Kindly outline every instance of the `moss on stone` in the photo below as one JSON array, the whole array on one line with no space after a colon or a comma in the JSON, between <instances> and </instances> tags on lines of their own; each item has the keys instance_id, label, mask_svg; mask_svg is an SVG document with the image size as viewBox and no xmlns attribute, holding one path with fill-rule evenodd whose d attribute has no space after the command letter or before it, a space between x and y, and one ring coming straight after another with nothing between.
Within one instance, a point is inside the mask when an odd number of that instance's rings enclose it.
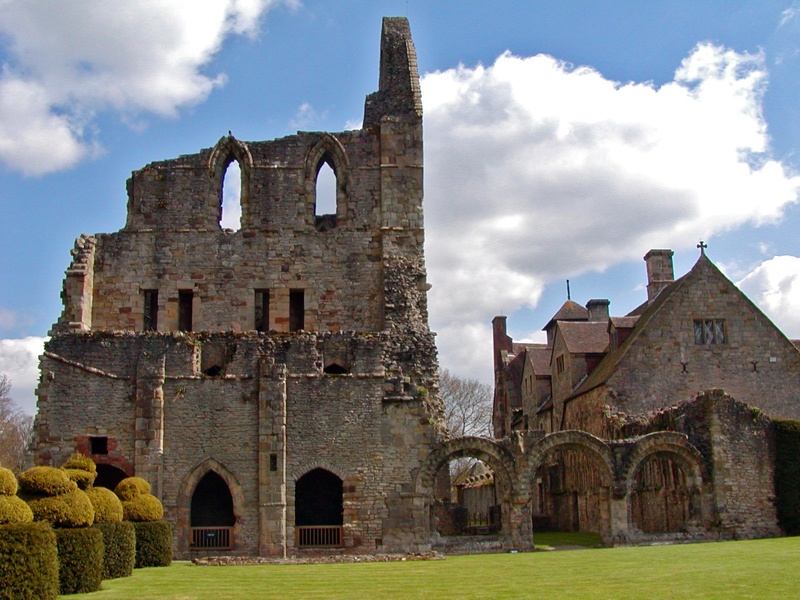
<instances>
[{"instance_id":1,"label":"moss on stone","mask_svg":"<svg viewBox=\"0 0 800 600\"><path fill-rule=\"evenodd\" d=\"M24 493L45 496L54 496L71 492L77 490L77 484L69 479L66 472L62 469L45 466L36 466L25 471L19 475L19 486Z\"/></svg>"},{"instance_id":2,"label":"moss on stone","mask_svg":"<svg viewBox=\"0 0 800 600\"><path fill-rule=\"evenodd\" d=\"M88 489L86 493L94 507L95 515L94 523L122 522L123 518L123 507L121 502L117 496L111 490L101 487Z\"/></svg>"}]
</instances>

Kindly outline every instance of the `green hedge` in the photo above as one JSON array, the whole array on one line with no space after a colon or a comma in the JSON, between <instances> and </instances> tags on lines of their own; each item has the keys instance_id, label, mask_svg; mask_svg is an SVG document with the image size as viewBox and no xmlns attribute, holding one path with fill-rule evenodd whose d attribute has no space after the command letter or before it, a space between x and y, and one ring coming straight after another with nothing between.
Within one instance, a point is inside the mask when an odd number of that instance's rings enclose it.
<instances>
[{"instance_id":1,"label":"green hedge","mask_svg":"<svg viewBox=\"0 0 800 600\"><path fill-rule=\"evenodd\" d=\"M21 473L18 478L20 488L24 493L49 496L54 496L71 492L77 489L77 484L69 479L65 470L47 466L35 466Z\"/></svg>"},{"instance_id":2,"label":"green hedge","mask_svg":"<svg viewBox=\"0 0 800 600\"><path fill-rule=\"evenodd\" d=\"M164 513L162 504L156 497L150 494L141 494L130 500L122 501L124 520L137 522L152 521L158 521L162 519Z\"/></svg>"},{"instance_id":3,"label":"green hedge","mask_svg":"<svg viewBox=\"0 0 800 600\"><path fill-rule=\"evenodd\" d=\"M29 506L20 498L16 496L8 496L0 495L0 525L19 523L31 523L34 519L33 514Z\"/></svg>"},{"instance_id":4,"label":"green hedge","mask_svg":"<svg viewBox=\"0 0 800 600\"><path fill-rule=\"evenodd\" d=\"M170 566L172 558L172 535L170 525L165 521L133 522L136 530L136 557L135 568L162 566Z\"/></svg>"},{"instance_id":5,"label":"green hedge","mask_svg":"<svg viewBox=\"0 0 800 600\"><path fill-rule=\"evenodd\" d=\"M114 491L116 494L123 502L132 500L133 498L142 494L149 494L151 488L148 482L144 479L140 477L129 477L122 480L117 486Z\"/></svg>"},{"instance_id":6,"label":"green hedge","mask_svg":"<svg viewBox=\"0 0 800 600\"><path fill-rule=\"evenodd\" d=\"M55 529L57 541L59 565L59 594L69 594L98 591L101 585L103 572L103 536L100 530L92 527L85 528L61 529Z\"/></svg>"},{"instance_id":7,"label":"green hedge","mask_svg":"<svg viewBox=\"0 0 800 600\"><path fill-rule=\"evenodd\" d=\"M112 579L131 576L134 568L136 555L136 536L134 524L128 522L101 522L94 525L103 534L104 552L104 562L103 579Z\"/></svg>"},{"instance_id":8,"label":"green hedge","mask_svg":"<svg viewBox=\"0 0 800 600\"><path fill-rule=\"evenodd\" d=\"M54 600L58 594L58 576L59 566L55 534L47 522L5 525L0 526L0 600Z\"/></svg>"},{"instance_id":9,"label":"green hedge","mask_svg":"<svg viewBox=\"0 0 800 600\"><path fill-rule=\"evenodd\" d=\"M35 521L49 521L55 528L64 528L87 527L93 524L94 518L94 509L91 502L85 492L76 488L71 492L53 496L41 496L21 494L22 499L27 502L33 513Z\"/></svg>"},{"instance_id":10,"label":"green hedge","mask_svg":"<svg viewBox=\"0 0 800 600\"><path fill-rule=\"evenodd\" d=\"M776 434L776 456L775 473L776 505L779 524L787 535L800 535L800 421L784 419L774 419Z\"/></svg>"},{"instance_id":11,"label":"green hedge","mask_svg":"<svg viewBox=\"0 0 800 600\"><path fill-rule=\"evenodd\" d=\"M95 514L94 523L107 522L121 522L123 519L123 509L122 504L118 497L109 489L101 487L87 489L86 493L93 506Z\"/></svg>"}]
</instances>

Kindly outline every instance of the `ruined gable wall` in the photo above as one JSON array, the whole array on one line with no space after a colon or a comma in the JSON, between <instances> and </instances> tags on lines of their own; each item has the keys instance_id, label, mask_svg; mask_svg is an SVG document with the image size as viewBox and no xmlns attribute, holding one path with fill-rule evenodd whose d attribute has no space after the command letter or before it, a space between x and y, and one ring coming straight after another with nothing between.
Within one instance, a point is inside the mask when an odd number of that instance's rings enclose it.
<instances>
[{"instance_id":1,"label":"ruined gable wall","mask_svg":"<svg viewBox=\"0 0 800 600\"><path fill-rule=\"evenodd\" d=\"M708 261L704 260L687 277L686 281L668 299L634 342L607 384L613 409L630 415L646 413L693 397L699 390L721 388L740 401L759 408L772 417L800 418L800 397L797 384L800 377L800 354L769 320L750 303ZM725 319L727 342L719 345L695 344L693 323L694 319ZM682 372L681 361L687 362L687 372ZM750 361L757 361L757 372Z\"/></svg>"}]
</instances>

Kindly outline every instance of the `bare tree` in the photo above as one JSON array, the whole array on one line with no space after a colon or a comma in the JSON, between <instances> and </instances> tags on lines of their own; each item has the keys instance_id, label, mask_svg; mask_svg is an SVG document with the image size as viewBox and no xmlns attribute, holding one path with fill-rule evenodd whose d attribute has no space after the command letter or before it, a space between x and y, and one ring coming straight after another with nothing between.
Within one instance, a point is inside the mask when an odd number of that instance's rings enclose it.
<instances>
[{"instance_id":1,"label":"bare tree","mask_svg":"<svg viewBox=\"0 0 800 600\"><path fill-rule=\"evenodd\" d=\"M466 436L486 436L490 435L493 395L491 386L474 379L464 379L456 376L446 369L442 369L440 373L440 390L442 399L445 405L445 413L446 421L450 434L455 437Z\"/></svg>"},{"instance_id":2,"label":"bare tree","mask_svg":"<svg viewBox=\"0 0 800 600\"><path fill-rule=\"evenodd\" d=\"M33 427L33 417L24 413L10 396L11 382L8 376L0 373L0 465L13 471L18 472L24 469L27 449L32 437Z\"/></svg>"}]
</instances>

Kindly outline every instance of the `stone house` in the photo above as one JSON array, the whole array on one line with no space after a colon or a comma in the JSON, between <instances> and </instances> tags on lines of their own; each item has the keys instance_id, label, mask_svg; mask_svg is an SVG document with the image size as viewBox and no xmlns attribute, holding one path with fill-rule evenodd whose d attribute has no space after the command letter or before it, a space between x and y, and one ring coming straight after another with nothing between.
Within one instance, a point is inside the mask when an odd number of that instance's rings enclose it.
<instances>
[{"instance_id":1,"label":"stone house","mask_svg":"<svg viewBox=\"0 0 800 600\"><path fill-rule=\"evenodd\" d=\"M546 344L518 344L507 335L505 316L493 319L495 368L494 429L496 437L579 435L573 442L538 465L530 491L534 522L559 529L603 531L618 541L646 539L653 536L701 538L714 529L716 536L749 537L775 535L778 531L774 500L772 428L768 417L800 419L800 351L709 259L702 243L700 258L686 275L674 280L671 250L652 250L646 254L648 300L625 317L610 317L608 300L590 300L584 308L569 299L545 327ZM662 447L621 480L618 473L627 464L630 445L676 433L688 444L679 452ZM614 457L606 470L595 444L608 448ZM615 497L627 500L616 509L611 508ZM549 354L548 364L534 358Z\"/></svg>"}]
</instances>

